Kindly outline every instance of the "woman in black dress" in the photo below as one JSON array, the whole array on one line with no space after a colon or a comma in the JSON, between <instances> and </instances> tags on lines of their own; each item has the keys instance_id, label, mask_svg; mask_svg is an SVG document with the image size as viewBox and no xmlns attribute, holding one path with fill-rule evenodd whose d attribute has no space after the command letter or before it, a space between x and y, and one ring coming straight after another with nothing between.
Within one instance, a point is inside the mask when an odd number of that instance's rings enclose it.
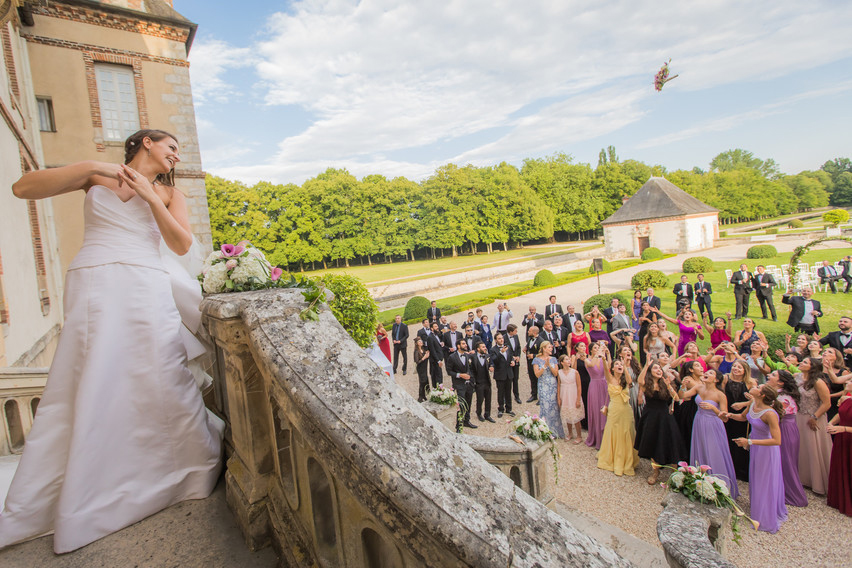
<instances>
[{"instance_id":1,"label":"woman in black dress","mask_svg":"<svg viewBox=\"0 0 852 568\"><path fill-rule=\"evenodd\" d=\"M585 365L585 362L588 356L586 343L576 343L576 369L580 376L581 386L581 395L584 407L588 414L588 392L590 381L590 377ZM585 417L581 422L581 429L588 430L588 422Z\"/></svg>"},{"instance_id":2,"label":"woman in black dress","mask_svg":"<svg viewBox=\"0 0 852 568\"><path fill-rule=\"evenodd\" d=\"M684 444L679 427L674 417L669 411L670 404L678 397L673 385L676 375L673 371L665 372L658 362L649 361L639 375L638 382L640 386L639 399L644 405L644 410L638 423L636 437L634 446L640 457L651 460L654 472L647 480L648 485L655 484L659 478L660 466L675 464L681 461L688 461L689 455Z\"/></svg>"},{"instance_id":3,"label":"woman in black dress","mask_svg":"<svg viewBox=\"0 0 852 568\"><path fill-rule=\"evenodd\" d=\"M757 386L757 382L752 379L748 365L741 359L737 359L732 363L730 373L724 377L722 387L727 399L728 408L738 412L747 406L751 401L745 396L751 388ZM748 438L748 421L728 420L725 424L726 433L729 443L730 451L737 479L748 482L749 472L749 452L732 441L737 438Z\"/></svg>"},{"instance_id":4,"label":"woman in black dress","mask_svg":"<svg viewBox=\"0 0 852 568\"><path fill-rule=\"evenodd\" d=\"M701 383L701 379L703 376L703 369L699 361L691 361L684 363L681 367L678 395L680 400L674 404L674 416L679 428L684 444L687 456L690 454L693 423L698 407L695 401L691 396L687 398L683 395L695 386Z\"/></svg>"},{"instance_id":5,"label":"woman in black dress","mask_svg":"<svg viewBox=\"0 0 852 568\"><path fill-rule=\"evenodd\" d=\"M429 351L424 348L423 340L420 336L415 339L414 356L414 360L416 367L419 383L418 402L422 402L426 400L426 390L428 383L427 367L429 358Z\"/></svg>"},{"instance_id":6,"label":"woman in black dress","mask_svg":"<svg viewBox=\"0 0 852 568\"><path fill-rule=\"evenodd\" d=\"M646 363L646 355L644 345L644 340L645 336L648 332L648 328L651 323L654 323L658 320L656 314L651 309L649 302L642 302L641 306L641 310L638 317L639 325L638 339L640 354L640 364L644 366Z\"/></svg>"}]
</instances>

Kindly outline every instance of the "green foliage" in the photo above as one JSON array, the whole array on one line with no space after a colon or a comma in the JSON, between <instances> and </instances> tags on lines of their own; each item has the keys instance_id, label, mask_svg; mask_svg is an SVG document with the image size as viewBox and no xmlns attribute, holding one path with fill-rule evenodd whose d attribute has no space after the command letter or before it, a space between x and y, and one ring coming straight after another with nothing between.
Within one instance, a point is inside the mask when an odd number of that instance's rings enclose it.
<instances>
[{"instance_id":1,"label":"green foliage","mask_svg":"<svg viewBox=\"0 0 852 568\"><path fill-rule=\"evenodd\" d=\"M685 259L682 265L682 272L687 273L709 273L713 271L713 263L710 258L702 256L698 256L696 257L692 257Z\"/></svg>"},{"instance_id":2,"label":"green foliage","mask_svg":"<svg viewBox=\"0 0 852 568\"><path fill-rule=\"evenodd\" d=\"M719 236L720 234L720 238L724 238L727 237L727 231L720 231Z\"/></svg>"},{"instance_id":3,"label":"green foliage","mask_svg":"<svg viewBox=\"0 0 852 568\"><path fill-rule=\"evenodd\" d=\"M420 296L414 296L407 301L402 317L403 321L410 321L415 320L419 321L425 318L427 312L431 304L427 298Z\"/></svg>"},{"instance_id":4,"label":"green foliage","mask_svg":"<svg viewBox=\"0 0 852 568\"><path fill-rule=\"evenodd\" d=\"M377 323L378 307L365 286L357 278L344 274L324 274L319 281L334 294L334 299L328 303L333 315L360 347L367 347L375 341L375 331Z\"/></svg>"},{"instance_id":5,"label":"green foliage","mask_svg":"<svg viewBox=\"0 0 852 568\"><path fill-rule=\"evenodd\" d=\"M757 259L776 257L778 254L776 247L772 245L754 245L747 250L747 259Z\"/></svg>"},{"instance_id":6,"label":"green foliage","mask_svg":"<svg viewBox=\"0 0 852 568\"><path fill-rule=\"evenodd\" d=\"M659 248L653 247L648 247L642 251L641 255L641 259L644 261L655 260L663 258L663 253Z\"/></svg>"},{"instance_id":7,"label":"green foliage","mask_svg":"<svg viewBox=\"0 0 852 568\"><path fill-rule=\"evenodd\" d=\"M725 172L748 169L753 170L770 179L776 179L780 174L778 167L773 159L769 159L765 161L754 156L751 152L741 149L735 149L718 154L710 163L711 171L721 172Z\"/></svg>"},{"instance_id":8,"label":"green foliage","mask_svg":"<svg viewBox=\"0 0 852 568\"><path fill-rule=\"evenodd\" d=\"M799 219L792 219L788 224L789 227L794 228L802 228L804 225L803 221Z\"/></svg>"},{"instance_id":9,"label":"green foliage","mask_svg":"<svg viewBox=\"0 0 852 568\"><path fill-rule=\"evenodd\" d=\"M539 287L552 286L556 284L557 280L553 273L551 271L544 269L537 272L534 278L533 283L534 287Z\"/></svg>"},{"instance_id":10,"label":"green foliage","mask_svg":"<svg viewBox=\"0 0 852 568\"><path fill-rule=\"evenodd\" d=\"M779 230L778 228L769 228L765 229L765 234L768 235L774 235L778 234Z\"/></svg>"},{"instance_id":11,"label":"green foliage","mask_svg":"<svg viewBox=\"0 0 852 568\"><path fill-rule=\"evenodd\" d=\"M666 288L668 284L668 278L664 273L658 270L644 270L636 273L631 280L631 288L635 290L645 290L648 288Z\"/></svg>"},{"instance_id":12,"label":"green foliage","mask_svg":"<svg viewBox=\"0 0 852 568\"><path fill-rule=\"evenodd\" d=\"M602 271L610 271L612 268L610 262L606 259L602 259ZM594 266L594 262L590 265L589 269L589 273L593 274L595 273Z\"/></svg>"},{"instance_id":13,"label":"green foliage","mask_svg":"<svg viewBox=\"0 0 852 568\"><path fill-rule=\"evenodd\" d=\"M825 222L830 224L835 227L842 223L845 223L849 218L849 213L844 209L834 209L824 213L822 217Z\"/></svg>"},{"instance_id":14,"label":"green foliage","mask_svg":"<svg viewBox=\"0 0 852 568\"><path fill-rule=\"evenodd\" d=\"M583 306L583 312L587 313L596 305L602 310L610 307L612 298L614 297L618 298L620 302L628 306L628 313L632 308L632 295L628 292L619 292L614 294L599 294L592 296L584 301Z\"/></svg>"}]
</instances>

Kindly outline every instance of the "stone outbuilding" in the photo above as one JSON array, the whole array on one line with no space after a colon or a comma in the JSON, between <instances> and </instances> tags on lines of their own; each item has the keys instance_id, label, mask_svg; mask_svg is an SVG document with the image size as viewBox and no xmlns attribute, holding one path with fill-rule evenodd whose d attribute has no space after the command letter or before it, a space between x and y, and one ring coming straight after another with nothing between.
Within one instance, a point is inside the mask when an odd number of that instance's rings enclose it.
<instances>
[{"instance_id":1,"label":"stone outbuilding","mask_svg":"<svg viewBox=\"0 0 852 568\"><path fill-rule=\"evenodd\" d=\"M640 256L644 248L655 247L666 253L680 253L712 248L718 236L718 210L702 202L662 177L652 177L613 214L602 222L607 256Z\"/></svg>"}]
</instances>

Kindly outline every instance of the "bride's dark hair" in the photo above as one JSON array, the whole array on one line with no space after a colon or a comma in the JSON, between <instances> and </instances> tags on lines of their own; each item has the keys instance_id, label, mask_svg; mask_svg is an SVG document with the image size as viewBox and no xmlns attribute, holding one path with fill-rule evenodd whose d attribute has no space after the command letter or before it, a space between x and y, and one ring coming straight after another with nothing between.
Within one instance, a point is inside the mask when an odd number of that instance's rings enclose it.
<instances>
[{"instance_id":1,"label":"bride's dark hair","mask_svg":"<svg viewBox=\"0 0 852 568\"><path fill-rule=\"evenodd\" d=\"M125 156L124 163L128 165L143 146L142 142L146 137L155 142L159 141L165 138L170 138L178 142L177 138L173 135L163 130L151 129L144 129L138 131L127 138L125 142ZM174 167L167 174L158 174L154 181L163 185L174 187Z\"/></svg>"}]
</instances>

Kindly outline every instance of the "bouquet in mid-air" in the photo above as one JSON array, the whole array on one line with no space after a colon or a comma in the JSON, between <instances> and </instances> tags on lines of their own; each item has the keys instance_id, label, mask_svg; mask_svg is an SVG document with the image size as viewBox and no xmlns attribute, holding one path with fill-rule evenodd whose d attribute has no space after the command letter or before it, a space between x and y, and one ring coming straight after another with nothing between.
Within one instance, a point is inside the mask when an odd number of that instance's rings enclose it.
<instances>
[{"instance_id":1,"label":"bouquet in mid-air","mask_svg":"<svg viewBox=\"0 0 852 568\"><path fill-rule=\"evenodd\" d=\"M680 75L676 75L669 77L670 72L669 67L670 62L671 64L671 58L666 62L665 62L655 76L654 85L657 92L661 91L664 85L668 82L679 76Z\"/></svg>"}]
</instances>

